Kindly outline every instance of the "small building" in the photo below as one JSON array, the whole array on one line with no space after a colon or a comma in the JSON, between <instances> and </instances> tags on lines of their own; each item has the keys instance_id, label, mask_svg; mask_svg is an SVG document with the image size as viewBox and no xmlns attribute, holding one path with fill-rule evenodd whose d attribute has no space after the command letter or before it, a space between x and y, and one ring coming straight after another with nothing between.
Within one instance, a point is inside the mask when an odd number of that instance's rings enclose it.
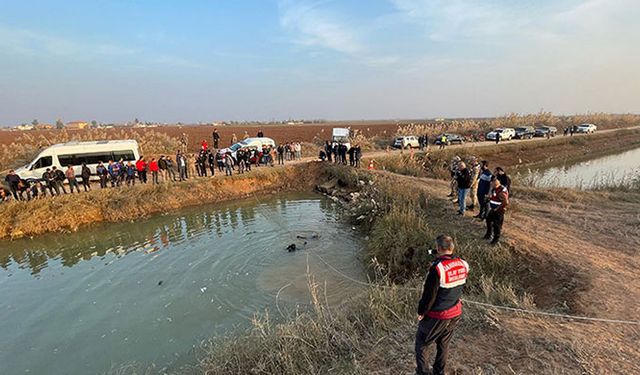
<instances>
[{"instance_id":1,"label":"small building","mask_svg":"<svg viewBox=\"0 0 640 375\"><path fill-rule=\"evenodd\" d=\"M34 128L38 130L50 130L54 128L54 126L50 124L42 123L36 124Z\"/></svg>"},{"instance_id":2,"label":"small building","mask_svg":"<svg viewBox=\"0 0 640 375\"><path fill-rule=\"evenodd\" d=\"M89 123L85 121L71 121L73 122L68 122L65 126L66 129L84 129L89 127Z\"/></svg>"},{"instance_id":3,"label":"small building","mask_svg":"<svg viewBox=\"0 0 640 375\"><path fill-rule=\"evenodd\" d=\"M17 126L16 125L16 129L22 131L34 130L34 126L30 124L22 124Z\"/></svg>"}]
</instances>

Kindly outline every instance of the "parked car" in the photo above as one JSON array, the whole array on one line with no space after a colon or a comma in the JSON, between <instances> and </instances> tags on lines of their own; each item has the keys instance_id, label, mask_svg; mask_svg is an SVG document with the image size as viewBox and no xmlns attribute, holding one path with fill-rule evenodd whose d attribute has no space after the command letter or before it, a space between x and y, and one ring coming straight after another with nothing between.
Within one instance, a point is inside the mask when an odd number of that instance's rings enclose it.
<instances>
[{"instance_id":1,"label":"parked car","mask_svg":"<svg viewBox=\"0 0 640 375\"><path fill-rule=\"evenodd\" d=\"M515 136L515 130L512 128L498 128L486 134L485 139L495 141L498 134L499 134L500 138L500 140L510 140L514 138Z\"/></svg>"},{"instance_id":2,"label":"parked car","mask_svg":"<svg viewBox=\"0 0 640 375\"><path fill-rule=\"evenodd\" d=\"M535 132L535 136L538 137L545 137L548 135L551 137L555 137L557 133L557 129L556 127L548 126L542 126L544 127L540 127L536 128Z\"/></svg>"},{"instance_id":3,"label":"parked car","mask_svg":"<svg viewBox=\"0 0 640 375\"><path fill-rule=\"evenodd\" d=\"M535 134L535 130L534 128L529 126L524 126L526 127L519 127L515 128L515 134L514 138L521 139L532 139Z\"/></svg>"},{"instance_id":4,"label":"parked car","mask_svg":"<svg viewBox=\"0 0 640 375\"><path fill-rule=\"evenodd\" d=\"M442 142L443 135L444 136L446 140L445 144L448 145L456 143L460 144L464 144L465 138L462 136L457 134L445 133L437 136L434 142L435 145L440 145Z\"/></svg>"},{"instance_id":5,"label":"parked car","mask_svg":"<svg viewBox=\"0 0 640 375\"><path fill-rule=\"evenodd\" d=\"M393 147L396 148L418 148L419 146L419 142L417 137L415 136L399 136L394 140Z\"/></svg>"},{"instance_id":6,"label":"parked car","mask_svg":"<svg viewBox=\"0 0 640 375\"><path fill-rule=\"evenodd\" d=\"M575 131L577 133L584 133L588 134L593 133L597 130L597 126L593 124L586 123L584 124L578 125Z\"/></svg>"},{"instance_id":7,"label":"parked car","mask_svg":"<svg viewBox=\"0 0 640 375\"><path fill-rule=\"evenodd\" d=\"M235 159L238 150L242 148L249 149L254 149L260 151L263 145L271 147L272 149L276 147L276 143L273 139L265 137L257 137L253 138L248 138L234 144L227 148L219 149L218 153L222 154L226 154L227 152L231 152L233 158Z\"/></svg>"}]
</instances>

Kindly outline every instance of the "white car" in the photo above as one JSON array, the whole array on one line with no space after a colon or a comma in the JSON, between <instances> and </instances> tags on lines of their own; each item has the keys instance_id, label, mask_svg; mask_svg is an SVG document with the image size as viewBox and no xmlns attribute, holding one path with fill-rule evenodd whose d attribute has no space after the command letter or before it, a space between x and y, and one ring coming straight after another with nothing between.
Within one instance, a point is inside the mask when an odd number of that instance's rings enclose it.
<instances>
[{"instance_id":1,"label":"white car","mask_svg":"<svg viewBox=\"0 0 640 375\"><path fill-rule=\"evenodd\" d=\"M501 140L510 140L514 138L516 134L515 129L511 128L498 128L486 134L486 140L491 140L496 141L496 137L499 133L500 139Z\"/></svg>"},{"instance_id":2,"label":"white car","mask_svg":"<svg viewBox=\"0 0 640 375\"><path fill-rule=\"evenodd\" d=\"M597 126L593 124L584 123L576 127L576 133L584 133L588 134L593 133L597 130Z\"/></svg>"},{"instance_id":3,"label":"white car","mask_svg":"<svg viewBox=\"0 0 640 375\"><path fill-rule=\"evenodd\" d=\"M242 148L250 149L261 150L263 145L271 147L272 149L276 147L275 141L273 139L264 137L255 137L253 138L247 138L230 146L231 147L220 149L218 152L221 154L225 154L230 151L235 160L237 151Z\"/></svg>"},{"instance_id":4,"label":"white car","mask_svg":"<svg viewBox=\"0 0 640 375\"><path fill-rule=\"evenodd\" d=\"M106 166L109 160L118 161L122 159L125 163L129 161L134 162L140 157L138 147L138 143L134 140L106 140L102 141L76 142L76 141L53 145L45 149L31 162L25 166L16 170L16 172L22 179L29 180L36 180L41 179L46 169L54 166L63 171L70 165L72 165L76 174L80 175L82 164L85 163L91 171L93 180L97 178L96 173L96 168L99 162L103 162Z\"/></svg>"},{"instance_id":5,"label":"white car","mask_svg":"<svg viewBox=\"0 0 640 375\"><path fill-rule=\"evenodd\" d=\"M417 137L415 136L399 136L394 140L393 147L398 148L419 148L419 142Z\"/></svg>"}]
</instances>

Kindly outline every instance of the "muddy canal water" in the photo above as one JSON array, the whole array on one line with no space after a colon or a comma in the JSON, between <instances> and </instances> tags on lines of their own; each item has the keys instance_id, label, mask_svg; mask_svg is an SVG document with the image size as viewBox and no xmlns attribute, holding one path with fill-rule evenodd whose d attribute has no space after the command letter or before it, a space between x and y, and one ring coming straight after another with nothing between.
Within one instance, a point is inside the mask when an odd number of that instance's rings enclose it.
<instances>
[{"instance_id":1,"label":"muddy canal water","mask_svg":"<svg viewBox=\"0 0 640 375\"><path fill-rule=\"evenodd\" d=\"M248 327L254 313L268 308L277 317L276 296L279 290L279 309L304 308L309 301L307 282L307 266L318 282L327 283L330 303L338 303L354 292L357 286L334 273L314 253L354 278L364 279L364 272L357 256L361 243L356 233L340 219L339 206L324 197L307 194L290 194L181 211L136 222L100 225L71 234L46 235L36 238L0 243L0 374L81 374L100 373L120 364L133 362L164 367L193 355L193 348L200 340L227 332L232 326ZM289 253L285 248L293 242L299 251Z\"/></svg>"}]
</instances>

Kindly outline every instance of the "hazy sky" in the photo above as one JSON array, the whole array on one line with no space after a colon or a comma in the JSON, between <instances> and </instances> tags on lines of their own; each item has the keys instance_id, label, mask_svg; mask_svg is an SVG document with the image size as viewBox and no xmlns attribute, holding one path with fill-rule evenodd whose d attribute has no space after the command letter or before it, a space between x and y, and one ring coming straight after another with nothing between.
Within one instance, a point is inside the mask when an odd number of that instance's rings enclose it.
<instances>
[{"instance_id":1,"label":"hazy sky","mask_svg":"<svg viewBox=\"0 0 640 375\"><path fill-rule=\"evenodd\" d=\"M178 122L286 118L366 119L501 115L510 112L536 112L543 109L559 113L596 111L640 113L640 0L337 0L333 1L257 0L191 0L171 1L153 0L3 1L0 7L0 124L10 125L35 119L45 122L80 120L125 121L136 117L146 121Z\"/></svg>"}]
</instances>

